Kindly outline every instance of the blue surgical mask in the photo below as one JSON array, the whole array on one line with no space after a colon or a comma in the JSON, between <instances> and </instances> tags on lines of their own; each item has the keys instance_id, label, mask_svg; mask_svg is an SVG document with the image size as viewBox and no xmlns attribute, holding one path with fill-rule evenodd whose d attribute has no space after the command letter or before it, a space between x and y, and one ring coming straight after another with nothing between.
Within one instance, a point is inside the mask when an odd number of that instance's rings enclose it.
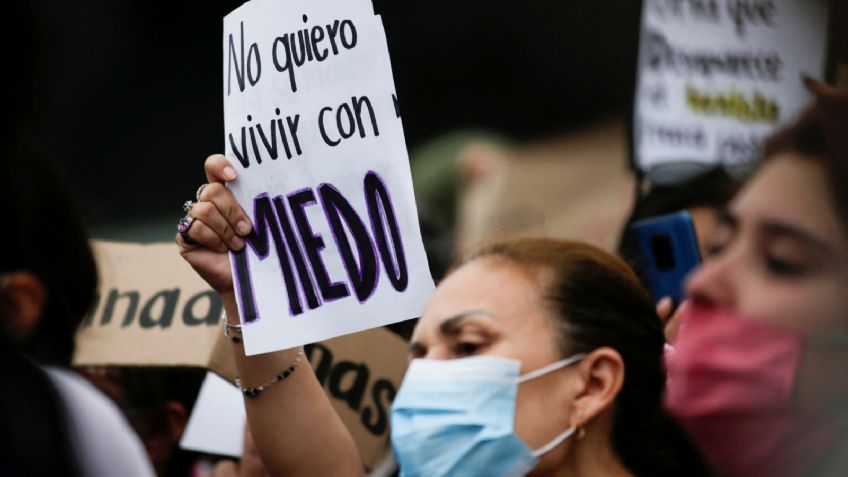
<instances>
[{"instance_id":1,"label":"blue surgical mask","mask_svg":"<svg viewBox=\"0 0 848 477\"><path fill-rule=\"evenodd\" d=\"M391 443L403 477L477 476L510 477L523 476L536 466L540 456L554 448L572 435L575 429L571 426L540 449L532 450L515 434L514 426L517 391L520 383L568 366L580 361L586 355L580 354L520 376L521 361L499 357L485 356L448 360L417 359L412 361L391 409Z\"/></svg>"}]
</instances>

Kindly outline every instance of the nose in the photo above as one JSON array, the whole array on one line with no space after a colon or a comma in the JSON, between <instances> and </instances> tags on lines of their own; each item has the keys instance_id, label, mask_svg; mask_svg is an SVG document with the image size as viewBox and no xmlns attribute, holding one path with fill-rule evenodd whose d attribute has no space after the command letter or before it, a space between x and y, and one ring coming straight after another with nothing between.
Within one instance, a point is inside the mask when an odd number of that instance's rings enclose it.
<instances>
[{"instance_id":1,"label":"nose","mask_svg":"<svg viewBox=\"0 0 848 477\"><path fill-rule=\"evenodd\" d=\"M685 288L687 297L694 304L702 306L733 309L736 305L735 301L737 285L739 280L738 269L739 260L738 251L729 248L722 254L705 259L701 267L692 273L687 280Z\"/></svg>"}]
</instances>

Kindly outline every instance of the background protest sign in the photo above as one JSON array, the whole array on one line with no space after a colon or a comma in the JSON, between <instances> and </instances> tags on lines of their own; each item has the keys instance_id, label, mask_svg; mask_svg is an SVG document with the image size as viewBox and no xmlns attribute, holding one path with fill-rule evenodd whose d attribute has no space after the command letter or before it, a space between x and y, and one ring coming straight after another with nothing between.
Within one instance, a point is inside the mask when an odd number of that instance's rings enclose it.
<instances>
[{"instance_id":1,"label":"background protest sign","mask_svg":"<svg viewBox=\"0 0 848 477\"><path fill-rule=\"evenodd\" d=\"M389 427L389 410L407 366L405 341L381 327L307 346L307 355L334 408L352 434L365 467L371 469L388 449ZM245 414L241 394L234 385L210 373L204 383L180 445L185 448L208 453L235 456L242 455L242 435L245 422Z\"/></svg>"},{"instance_id":2,"label":"background protest sign","mask_svg":"<svg viewBox=\"0 0 848 477\"><path fill-rule=\"evenodd\" d=\"M682 162L740 164L756 159L763 139L778 126L789 123L812 99L799 80L803 74L822 79L824 68L827 9L825 0L646 0L643 9L637 93L635 100L634 138L636 166L645 171L665 164Z\"/></svg>"},{"instance_id":3,"label":"background protest sign","mask_svg":"<svg viewBox=\"0 0 848 477\"><path fill-rule=\"evenodd\" d=\"M186 262L178 257L173 242L151 245L94 241L93 245L100 279L97 302L78 333L76 351L73 362L74 366L185 366L208 368L232 384L236 373L231 344L223 335L220 320L221 305L217 296ZM334 407L354 437L365 465L371 467L385 449L388 441L388 410L405 372L407 347L400 337L382 327L307 346L307 354ZM242 396L233 385L227 384L224 388L224 404L236 402L238 406L228 406L235 416L229 416L218 425L196 419L202 433L190 433L189 448L228 456L235 447L241 452L241 430L233 437L223 438L233 425L244 426ZM199 409L220 409L221 386L213 386L199 397L206 402ZM220 437L217 444L211 443L208 437Z\"/></svg>"},{"instance_id":4,"label":"background protest sign","mask_svg":"<svg viewBox=\"0 0 848 477\"><path fill-rule=\"evenodd\" d=\"M408 344L397 335L383 328L376 328L362 332L343 336L306 347L306 352L318 378L329 396L334 408L354 437L364 464L369 468L373 468L378 459L386 452L389 438L389 411L407 367Z\"/></svg>"},{"instance_id":5,"label":"background protest sign","mask_svg":"<svg viewBox=\"0 0 848 477\"><path fill-rule=\"evenodd\" d=\"M222 338L220 319L222 305L218 296L175 252L173 243L154 244L150 245L94 241L93 246L99 272L99 288L96 302L76 336L76 348L73 364L79 366L100 365L213 367L220 373L231 378L235 376L235 365L227 343Z\"/></svg>"},{"instance_id":6,"label":"background protest sign","mask_svg":"<svg viewBox=\"0 0 848 477\"><path fill-rule=\"evenodd\" d=\"M365 3L342 0L306 1L252 0L224 17L224 99L226 155L240 175L229 187L255 225L244 250L230 255L246 350L249 355L296 346L419 316L424 304L434 288L421 241L407 155L382 22Z\"/></svg>"},{"instance_id":7,"label":"background protest sign","mask_svg":"<svg viewBox=\"0 0 848 477\"><path fill-rule=\"evenodd\" d=\"M246 417L242 394L238 390L233 384L209 371L206 376L202 385L180 442L182 448L199 452L239 458L242 454L243 448L243 436Z\"/></svg>"}]
</instances>

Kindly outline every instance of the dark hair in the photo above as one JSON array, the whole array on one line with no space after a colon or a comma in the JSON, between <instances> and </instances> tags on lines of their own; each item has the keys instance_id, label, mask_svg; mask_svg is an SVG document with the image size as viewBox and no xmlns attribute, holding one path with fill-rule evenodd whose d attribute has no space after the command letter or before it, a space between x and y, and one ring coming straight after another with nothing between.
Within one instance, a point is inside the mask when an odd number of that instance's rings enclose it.
<instances>
[{"instance_id":1,"label":"dark hair","mask_svg":"<svg viewBox=\"0 0 848 477\"><path fill-rule=\"evenodd\" d=\"M624 385L616 398L612 440L616 452L628 469L640 476L684 476L694 477L708 474L700 458L671 418L662 410L661 403L666 377L662 363L664 340L661 322L651 299L630 267L620 259L591 245L557 239L516 239L487 246L472 256L471 260L486 257L504 258L520 266L533 267L549 272L544 294L558 319L553 322L563 356L592 351L600 347L611 347L621 355L625 365Z\"/></svg>"},{"instance_id":2,"label":"dark hair","mask_svg":"<svg viewBox=\"0 0 848 477\"><path fill-rule=\"evenodd\" d=\"M814 104L799 116L794 123L772 135L764 147L764 163L781 153L794 152L806 159L814 161L822 166L827 179L833 205L844 227L848 230L848 96L834 94L819 96Z\"/></svg>"},{"instance_id":3,"label":"dark hair","mask_svg":"<svg viewBox=\"0 0 848 477\"><path fill-rule=\"evenodd\" d=\"M21 270L32 272L43 284L47 293L47 302L35 331L23 344L23 350L39 362L63 365L69 364L73 353L75 332L92 302L97 284L96 267L86 234L68 193L55 167L44 153L18 132L3 131L4 151L0 160L0 178L4 179L0 191L0 203L4 207L3 232L0 236L0 273Z\"/></svg>"},{"instance_id":4,"label":"dark hair","mask_svg":"<svg viewBox=\"0 0 848 477\"><path fill-rule=\"evenodd\" d=\"M187 415L191 413L203 381L207 373L205 369L193 367L92 367L83 369L85 375L120 407L131 425L145 444L163 438L170 439L172 429L169 420L169 404L176 402L183 407ZM160 476L185 476L190 474L191 467L197 459L197 453L183 449L173 442L173 446L163 452L157 452L155 457L151 456L153 464Z\"/></svg>"},{"instance_id":5,"label":"dark hair","mask_svg":"<svg viewBox=\"0 0 848 477\"><path fill-rule=\"evenodd\" d=\"M629 233L632 225L639 220L655 217L697 207L710 207L720 210L724 208L739 188L740 181L730 176L723 167L714 167L680 183L671 185L652 185L644 194L640 188L631 212L620 234L618 249L619 256L638 271L640 270L640 254Z\"/></svg>"}]
</instances>

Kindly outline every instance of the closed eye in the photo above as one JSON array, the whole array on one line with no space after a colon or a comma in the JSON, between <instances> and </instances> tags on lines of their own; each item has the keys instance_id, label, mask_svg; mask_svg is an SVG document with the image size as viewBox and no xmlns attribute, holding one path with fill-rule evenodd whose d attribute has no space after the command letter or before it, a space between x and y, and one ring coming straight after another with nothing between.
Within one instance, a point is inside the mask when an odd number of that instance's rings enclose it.
<instances>
[{"instance_id":1,"label":"closed eye","mask_svg":"<svg viewBox=\"0 0 848 477\"><path fill-rule=\"evenodd\" d=\"M465 342L460 342L455 346L454 351L457 357L461 357L470 356L476 354L480 350L482 346L477 343Z\"/></svg>"},{"instance_id":2,"label":"closed eye","mask_svg":"<svg viewBox=\"0 0 848 477\"><path fill-rule=\"evenodd\" d=\"M805 266L775 257L766 257L766 264L769 270L770 271L778 275L789 276L798 276L803 274L806 270Z\"/></svg>"}]
</instances>

